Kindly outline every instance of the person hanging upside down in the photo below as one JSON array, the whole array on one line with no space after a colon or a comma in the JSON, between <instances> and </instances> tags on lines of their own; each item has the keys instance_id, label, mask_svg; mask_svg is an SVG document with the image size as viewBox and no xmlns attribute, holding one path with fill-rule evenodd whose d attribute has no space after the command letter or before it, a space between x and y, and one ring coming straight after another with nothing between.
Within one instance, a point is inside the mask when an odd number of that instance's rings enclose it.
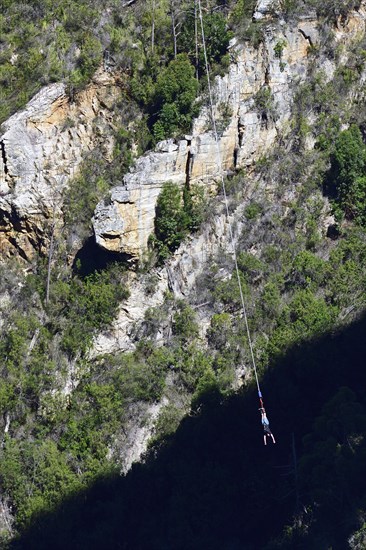
<instances>
[{"instance_id":1,"label":"person hanging upside down","mask_svg":"<svg viewBox=\"0 0 366 550\"><path fill-rule=\"evenodd\" d=\"M275 443L276 443L275 439L270 429L269 425L269 421L266 415L265 409L264 408L260 408L261 414L261 419L264 430L264 445L267 445L267 437L271 437L274 444Z\"/></svg>"}]
</instances>

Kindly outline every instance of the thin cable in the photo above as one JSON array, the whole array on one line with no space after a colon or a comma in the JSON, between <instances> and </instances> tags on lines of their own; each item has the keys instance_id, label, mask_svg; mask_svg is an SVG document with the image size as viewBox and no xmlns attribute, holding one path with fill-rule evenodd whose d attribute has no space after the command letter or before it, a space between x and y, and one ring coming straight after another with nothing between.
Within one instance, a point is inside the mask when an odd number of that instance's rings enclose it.
<instances>
[{"instance_id":1,"label":"thin cable","mask_svg":"<svg viewBox=\"0 0 366 550\"><path fill-rule=\"evenodd\" d=\"M248 322L247 314L242 287L241 283L236 251L229 211L228 202L223 172L222 161L216 124L213 106L213 99L210 78L210 74L207 55L206 44L203 22L201 0L198 0L199 17L200 21L202 36L202 40L206 73L208 86L210 109L213 129L217 150L217 156L220 173L221 182L224 196L230 238L233 250L233 255L238 283L241 301L244 317L247 335L250 351L259 397L262 398L259 382L251 337Z\"/></svg>"}]
</instances>

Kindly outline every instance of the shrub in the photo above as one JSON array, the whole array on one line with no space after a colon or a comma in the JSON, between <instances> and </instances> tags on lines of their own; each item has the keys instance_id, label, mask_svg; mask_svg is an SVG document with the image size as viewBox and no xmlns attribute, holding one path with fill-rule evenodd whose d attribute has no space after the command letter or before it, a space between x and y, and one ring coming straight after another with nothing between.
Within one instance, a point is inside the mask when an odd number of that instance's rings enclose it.
<instances>
[{"instance_id":1,"label":"shrub","mask_svg":"<svg viewBox=\"0 0 366 550\"><path fill-rule=\"evenodd\" d=\"M229 338L233 330L232 322L231 317L228 313L223 313L219 314L214 314L211 319L210 326L207 332L208 342L217 349L220 350L224 349L228 344Z\"/></svg>"},{"instance_id":2,"label":"shrub","mask_svg":"<svg viewBox=\"0 0 366 550\"><path fill-rule=\"evenodd\" d=\"M161 70L157 79L149 106L149 111L153 114L153 118L157 112L157 120L154 125L154 134L157 141L175 135L179 132L184 132L189 130L193 116L197 115L198 107L194 104L196 97L198 86L197 81L194 76L194 68L191 64L187 55L182 53L169 63L167 67Z\"/></svg>"},{"instance_id":3,"label":"shrub","mask_svg":"<svg viewBox=\"0 0 366 550\"><path fill-rule=\"evenodd\" d=\"M282 39L278 40L274 47L275 58L276 57L280 59L282 58L283 51L285 48L287 44L286 40Z\"/></svg>"},{"instance_id":4,"label":"shrub","mask_svg":"<svg viewBox=\"0 0 366 550\"><path fill-rule=\"evenodd\" d=\"M284 353L288 346L293 344L320 334L331 328L336 318L338 310L335 306L328 306L324 299L316 297L309 289L296 291L289 305L284 308L279 321L278 326L271 335L268 348L270 356L275 356L280 353Z\"/></svg>"},{"instance_id":5,"label":"shrub","mask_svg":"<svg viewBox=\"0 0 366 550\"><path fill-rule=\"evenodd\" d=\"M95 332L109 325L115 316L120 300L128 298L128 290L118 281L114 281L113 269L91 274L83 280L76 277L60 288L54 287L52 300L60 303L64 302L65 306L64 312L66 316L61 345L64 350L70 355L83 354L87 349Z\"/></svg>"},{"instance_id":6,"label":"shrub","mask_svg":"<svg viewBox=\"0 0 366 550\"><path fill-rule=\"evenodd\" d=\"M173 320L173 332L181 341L187 342L197 337L199 332L199 328L194 310L188 305L181 301L178 305L178 310L175 314Z\"/></svg>"},{"instance_id":7,"label":"shrub","mask_svg":"<svg viewBox=\"0 0 366 550\"><path fill-rule=\"evenodd\" d=\"M197 231L206 218L208 213L208 198L203 186L197 185L191 185L189 189L185 186L183 193L184 208L187 218L188 227L190 231Z\"/></svg>"},{"instance_id":8,"label":"shrub","mask_svg":"<svg viewBox=\"0 0 366 550\"><path fill-rule=\"evenodd\" d=\"M182 193L178 185L168 182L163 185L162 190L157 200L155 220L154 222L155 228L155 236L150 238L150 243L157 249L160 262L167 258L170 252L174 252L178 247L185 236L187 232L187 227L188 223L187 216L185 212L182 197Z\"/></svg>"},{"instance_id":9,"label":"shrub","mask_svg":"<svg viewBox=\"0 0 366 550\"><path fill-rule=\"evenodd\" d=\"M263 121L271 120L275 121L277 117L276 108L274 102L273 96L270 88L265 85L255 94L254 98L254 104L256 108L259 112Z\"/></svg>"},{"instance_id":10,"label":"shrub","mask_svg":"<svg viewBox=\"0 0 366 550\"><path fill-rule=\"evenodd\" d=\"M317 0L307 0L309 7L316 9L318 14L331 19L335 19L340 16L344 17L353 9L359 7L360 3L360 0L324 0L322 3Z\"/></svg>"},{"instance_id":11,"label":"shrub","mask_svg":"<svg viewBox=\"0 0 366 550\"><path fill-rule=\"evenodd\" d=\"M210 378L215 375L212 369L213 360L208 351L198 347L193 343L191 343L187 346L181 347L176 350L175 369L177 370L180 380L188 392L194 392L201 378L208 372L210 373Z\"/></svg>"},{"instance_id":12,"label":"shrub","mask_svg":"<svg viewBox=\"0 0 366 550\"><path fill-rule=\"evenodd\" d=\"M265 267L262 261L252 254L243 252L241 252L238 256L237 260L239 269L244 275L246 281L249 282L249 280L252 284L258 282L263 276L265 271Z\"/></svg>"},{"instance_id":13,"label":"shrub","mask_svg":"<svg viewBox=\"0 0 366 550\"><path fill-rule=\"evenodd\" d=\"M325 280L327 273L327 262L326 262L309 251L305 250L300 252L295 258L293 262L292 271L290 277L293 284L297 287L301 286L306 287L311 287L317 289Z\"/></svg>"},{"instance_id":14,"label":"shrub","mask_svg":"<svg viewBox=\"0 0 366 550\"><path fill-rule=\"evenodd\" d=\"M361 132L357 126L353 125L348 129L340 133L338 138L335 143L334 152L331 157L331 167L325 182L326 190L330 195L339 205L345 214L347 218L356 219L360 224L365 223L366 219L366 179L364 175L366 164L366 147L363 142Z\"/></svg>"},{"instance_id":15,"label":"shrub","mask_svg":"<svg viewBox=\"0 0 366 550\"><path fill-rule=\"evenodd\" d=\"M281 302L281 294L279 289L277 285L273 282L269 282L264 286L261 298L261 304L264 310L265 314L271 318L273 318L279 313Z\"/></svg>"},{"instance_id":16,"label":"shrub","mask_svg":"<svg viewBox=\"0 0 366 550\"><path fill-rule=\"evenodd\" d=\"M67 494L82 487L79 480L71 469L65 454L61 454L53 441L20 442L7 436L5 438L0 466L0 475L2 482L2 490L10 494L17 513L17 525L23 527L29 523L32 516L46 509L50 510Z\"/></svg>"},{"instance_id":17,"label":"shrub","mask_svg":"<svg viewBox=\"0 0 366 550\"><path fill-rule=\"evenodd\" d=\"M228 29L223 13L215 12L203 14L203 24L206 42L206 50L208 62L211 66L216 63L219 64L227 51L232 34ZM195 43L195 22L193 17L187 17L184 24L180 35L178 44L180 52L190 52L189 54L193 65L196 65L195 53L192 47ZM202 45L199 49L198 62L198 72L200 78L205 74L205 62L203 49ZM199 41L202 33L199 30Z\"/></svg>"},{"instance_id":18,"label":"shrub","mask_svg":"<svg viewBox=\"0 0 366 550\"><path fill-rule=\"evenodd\" d=\"M217 282L213 290L213 294L215 301L223 303L228 311L234 311L241 308L241 299L239 286L236 272L233 273L230 279L218 281ZM247 283L241 271L239 275L244 298L247 299L250 293Z\"/></svg>"},{"instance_id":19,"label":"shrub","mask_svg":"<svg viewBox=\"0 0 366 550\"><path fill-rule=\"evenodd\" d=\"M157 201L155 219L154 223L155 227L154 235L150 236L149 240L149 244L157 251L159 264L168 258L170 254L176 250L189 231L194 231L198 229L205 217L207 209L207 199L203 188L198 186L193 186L190 189L186 188L182 192L179 186L170 182L166 182L163 187Z\"/></svg>"},{"instance_id":20,"label":"shrub","mask_svg":"<svg viewBox=\"0 0 366 550\"><path fill-rule=\"evenodd\" d=\"M256 220L263 211L263 207L260 204L256 202L253 202L246 206L244 212L245 217L249 220Z\"/></svg>"}]
</instances>

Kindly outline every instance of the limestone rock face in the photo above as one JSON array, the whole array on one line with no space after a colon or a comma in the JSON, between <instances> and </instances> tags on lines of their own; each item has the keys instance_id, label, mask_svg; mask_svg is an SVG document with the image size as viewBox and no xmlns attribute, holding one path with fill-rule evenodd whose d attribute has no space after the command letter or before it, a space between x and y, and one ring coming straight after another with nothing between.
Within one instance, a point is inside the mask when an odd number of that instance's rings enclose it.
<instances>
[{"instance_id":1,"label":"limestone rock face","mask_svg":"<svg viewBox=\"0 0 366 550\"><path fill-rule=\"evenodd\" d=\"M230 48L231 62L227 75L217 78L213 87L213 108L218 138L217 144L212 128L210 109L204 106L193 125L192 134L179 140L167 140L158 144L155 150L142 156L120 184L96 208L93 220L96 242L106 250L128 254L134 259L140 258L146 249L149 235L153 232L156 202L164 181L172 181L182 185L194 183L211 186L227 171L251 166L275 144L278 135L285 132L290 123L294 84L305 81L309 58L309 49L319 42L318 21L310 13L296 25L272 17L280 12L278 0L258 0L254 17L265 20L263 41L258 48L233 41ZM120 92L117 79L113 74L100 70L86 89L70 101L63 84L53 84L42 89L23 110L9 118L1 127L0 142L0 250L6 254L16 252L29 260L37 249L46 252L48 232L54 218L62 219L62 192L79 170L84 155L97 147L108 161L113 156L115 117L112 107ZM346 21L340 19L334 30L336 43L346 45L365 34L366 4L364 0L357 11L352 11ZM334 60L323 58L324 78L331 78L335 68ZM339 48L343 56L347 56L347 48Z\"/></svg>"},{"instance_id":2,"label":"limestone rock face","mask_svg":"<svg viewBox=\"0 0 366 550\"><path fill-rule=\"evenodd\" d=\"M212 128L210 109L203 107L199 116L194 122L191 135L180 141L167 140L159 144L156 149L140 158L135 167L125 178L121 186L113 190L107 202L103 201L96 208L93 222L97 243L105 249L129 254L136 259L146 250L149 235L153 232L156 202L163 183L167 181L173 181L180 185L195 183L209 186L229 170L250 167L276 143L277 136L286 131L290 124L294 85L305 81L309 62L309 50L320 42L318 22L314 13L310 12L295 26L282 20L270 20L269 15L280 14L280 4L275 0L258 0L254 18L268 18L263 41L257 49L248 44L240 45L233 41L230 48L231 62L228 74L222 77L217 77L213 89L213 109L218 139L217 143ZM358 10L351 12L346 21L339 20L334 32L337 43L346 44L365 35L366 3L362 2ZM331 79L336 67L333 60L325 58L321 61L325 79ZM310 135L307 140L307 147L311 148L314 143Z\"/></svg>"},{"instance_id":3,"label":"limestone rock face","mask_svg":"<svg viewBox=\"0 0 366 550\"><path fill-rule=\"evenodd\" d=\"M93 224L97 243L108 250L116 252L122 252L136 258L140 256L142 250L146 248L148 238L152 230L155 214L155 206L164 181L172 181L182 186L186 179L186 167L188 151L188 142L182 139L177 145L171 139L158 144L156 151L144 156L137 160L135 167L130 173L125 176L124 185L114 188L111 192L109 204L102 202L98 204L93 220Z\"/></svg>"},{"instance_id":4,"label":"limestone rock face","mask_svg":"<svg viewBox=\"0 0 366 550\"><path fill-rule=\"evenodd\" d=\"M146 292L146 282L134 273L130 273L130 281L129 285L130 295L119 312L118 316L107 332L101 333L95 338L93 349L90 356L94 357L100 355L135 349L138 330L148 309L159 307L163 304L166 292L171 291L177 300L182 299L190 293L196 284L197 277L209 260L221 250L227 247L228 223L226 217L224 214L213 217L208 230L193 238L180 247L164 268L156 268L151 274L155 280L153 293ZM200 323L202 334L206 331L209 319L201 318ZM238 211L233 215L233 219L239 219L243 217L242 212L245 205L241 205ZM242 223L236 222L236 236L240 234ZM157 341L163 341L166 335L162 332L157 335Z\"/></svg>"},{"instance_id":5,"label":"limestone rock face","mask_svg":"<svg viewBox=\"0 0 366 550\"><path fill-rule=\"evenodd\" d=\"M295 26L280 20L272 21L268 17L280 12L277 0L258 0L254 15L256 19L268 18L263 43L257 48L240 45L233 40L230 51L232 60L228 73L223 77L217 77L213 90L213 108L218 138L218 143L212 130L210 110L204 106L193 125L192 134L179 141L168 140L158 144L155 151L148 153L138 160L132 172L126 175L121 186L113 190L107 200L100 203L96 208L93 223L97 243L105 249L128 254L137 259L146 249L149 235L153 232L156 202L164 181L173 181L180 185L195 183L203 185L210 185L228 170L251 166L275 144L278 135L284 132L290 123L294 84L305 81L308 66L309 50L320 42L318 24L315 14L309 13ZM346 21L338 21L335 31L335 41L345 44L364 35L366 18L365 3L358 10L352 12ZM322 63L326 78L331 78L335 70L334 61L325 58ZM314 145L309 135L308 148Z\"/></svg>"},{"instance_id":6,"label":"limestone rock face","mask_svg":"<svg viewBox=\"0 0 366 550\"><path fill-rule=\"evenodd\" d=\"M255 20L260 20L270 15L271 13L276 12L279 6L279 4L278 0L258 0L255 9L253 16L254 21Z\"/></svg>"},{"instance_id":7,"label":"limestone rock face","mask_svg":"<svg viewBox=\"0 0 366 550\"><path fill-rule=\"evenodd\" d=\"M116 100L119 89L113 77L99 70L91 84L71 101L66 93L65 86L59 83L52 84L44 88L29 102L25 108L8 119L1 127L0 144L0 248L3 253L10 253L14 246L23 257L31 258L36 248L41 250L48 221L55 216L60 216L62 207L61 194L68 183L77 173L84 154L98 145L107 159L112 155L114 141L111 135L113 127L111 114L107 105Z\"/></svg>"},{"instance_id":8,"label":"limestone rock face","mask_svg":"<svg viewBox=\"0 0 366 550\"><path fill-rule=\"evenodd\" d=\"M153 232L156 202L164 182L171 181L183 186L186 182L204 185L211 185L229 170L250 166L274 144L278 133L288 121L291 111L293 79L300 81L305 79L308 57L309 40L299 28L284 26L268 28L264 42L258 49L239 45L234 40L230 47L232 61L227 75L216 78L213 94L213 107L218 138L217 143L211 125L209 109L205 106L193 125L192 134L179 141L167 140L158 144L155 151L146 154L138 160L133 170L126 175L121 186L113 190L107 200L98 204L93 220L93 224L97 243L107 250L128 254L137 259L146 249L149 235ZM256 98L264 90L270 92L273 114L265 112ZM317 22L308 20L306 33L311 33L315 41ZM276 46L280 40L283 45L281 56L276 55Z\"/></svg>"}]
</instances>

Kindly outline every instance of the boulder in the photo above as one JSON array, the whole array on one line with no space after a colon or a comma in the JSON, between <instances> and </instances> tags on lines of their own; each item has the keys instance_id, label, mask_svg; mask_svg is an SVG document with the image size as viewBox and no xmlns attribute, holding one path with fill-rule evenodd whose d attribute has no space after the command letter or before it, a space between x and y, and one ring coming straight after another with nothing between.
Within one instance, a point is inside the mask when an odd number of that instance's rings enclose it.
<instances>
[{"instance_id":1,"label":"boulder","mask_svg":"<svg viewBox=\"0 0 366 550\"><path fill-rule=\"evenodd\" d=\"M279 8L279 4L278 0L259 0L256 5L253 16L253 20L257 21L265 18L277 12Z\"/></svg>"}]
</instances>

